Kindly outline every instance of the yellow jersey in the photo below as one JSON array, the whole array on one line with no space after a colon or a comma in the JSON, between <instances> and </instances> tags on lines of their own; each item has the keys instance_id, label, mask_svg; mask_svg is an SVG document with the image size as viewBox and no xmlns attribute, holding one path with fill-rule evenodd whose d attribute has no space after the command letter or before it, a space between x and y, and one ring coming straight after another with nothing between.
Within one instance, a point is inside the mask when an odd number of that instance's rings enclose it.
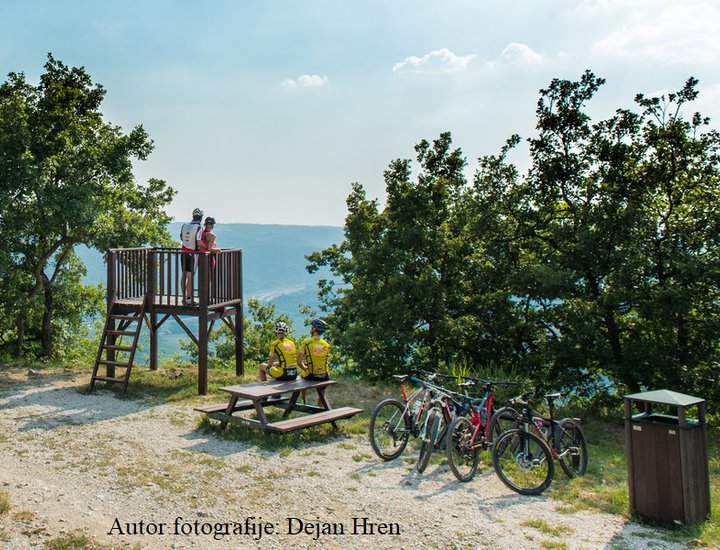
<instances>
[{"instance_id":1,"label":"yellow jersey","mask_svg":"<svg viewBox=\"0 0 720 550\"><path fill-rule=\"evenodd\" d=\"M317 337L312 337L304 341L302 345L304 352L303 362L309 367L309 374L320 376L328 374L328 361L330 345L324 339Z\"/></svg>"},{"instance_id":2,"label":"yellow jersey","mask_svg":"<svg viewBox=\"0 0 720 550\"><path fill-rule=\"evenodd\" d=\"M279 361L279 365L283 370L291 367L295 367L297 363L297 357L295 345L292 341L286 338L278 339L272 342L270 349L272 355L274 352L275 359Z\"/></svg>"}]
</instances>

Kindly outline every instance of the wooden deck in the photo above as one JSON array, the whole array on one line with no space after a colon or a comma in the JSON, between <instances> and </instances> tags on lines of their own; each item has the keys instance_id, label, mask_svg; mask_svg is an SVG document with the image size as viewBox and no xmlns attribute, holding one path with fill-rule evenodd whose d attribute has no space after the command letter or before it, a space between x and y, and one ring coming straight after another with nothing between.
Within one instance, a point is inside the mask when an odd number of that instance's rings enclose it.
<instances>
[{"instance_id":1,"label":"wooden deck","mask_svg":"<svg viewBox=\"0 0 720 550\"><path fill-rule=\"evenodd\" d=\"M244 371L243 342L242 251L238 249L227 249L213 254L201 253L193 254L195 265L190 288L183 292L182 283L183 276L182 267L186 254L175 248L126 248L110 250L106 253L108 317L143 311L150 337L150 369L157 369L157 330L169 319L174 319L198 347L198 393L207 394L207 353L208 341L216 321L223 323L230 328L235 338L236 364L236 375L242 375ZM115 347L111 341L102 346L108 350L102 364L107 364L106 378L114 378ZM187 316L196 317L198 321L197 334L190 330L182 319ZM183 303L183 293L193 297L193 303L187 304ZM106 331L113 332L116 323L112 319Z\"/></svg>"}]
</instances>

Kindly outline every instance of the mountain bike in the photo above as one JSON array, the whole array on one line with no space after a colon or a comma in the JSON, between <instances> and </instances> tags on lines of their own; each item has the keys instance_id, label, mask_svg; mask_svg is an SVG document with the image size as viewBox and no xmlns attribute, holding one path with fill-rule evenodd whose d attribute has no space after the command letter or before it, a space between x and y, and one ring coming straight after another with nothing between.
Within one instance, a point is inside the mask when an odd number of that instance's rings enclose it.
<instances>
[{"instance_id":1,"label":"mountain bike","mask_svg":"<svg viewBox=\"0 0 720 550\"><path fill-rule=\"evenodd\" d=\"M447 431L447 441L445 447L448 463L452 472L459 481L466 482L471 480L477 472L480 453L491 446L493 439L497 438L504 431L517 427L521 417L519 413L511 407L507 406L495 412L494 408L495 396L494 385L508 386L514 383L507 381L497 381L477 379L471 379L458 385L467 389L482 382L483 395L480 399L467 398L466 404L469 413L464 415L458 415L452 422Z\"/></svg>"},{"instance_id":2,"label":"mountain bike","mask_svg":"<svg viewBox=\"0 0 720 550\"><path fill-rule=\"evenodd\" d=\"M427 467L432 452L445 450L448 429L456 418L469 414L469 397L443 388L433 387L434 395L430 403L421 434L421 444L417 467L418 472L422 473Z\"/></svg>"},{"instance_id":3,"label":"mountain bike","mask_svg":"<svg viewBox=\"0 0 720 550\"><path fill-rule=\"evenodd\" d=\"M433 385L432 381L437 375L430 373L423 373L428 380L421 379L413 375L393 375L393 378L399 382L403 401L393 398L387 399L381 402L376 406L371 415L369 430L370 443L375 453L382 459L388 461L396 459L404 452L410 437L418 437L427 425L424 414L428 411L434 390L442 388ZM405 381L413 382L419 385L418 389L409 395L405 387Z\"/></svg>"},{"instance_id":4,"label":"mountain bike","mask_svg":"<svg viewBox=\"0 0 720 550\"><path fill-rule=\"evenodd\" d=\"M586 472L588 461L587 446L585 437L577 419L565 418L558 421L554 419L554 402L564 395L560 393L545 394L549 412L548 417L538 414L528 403L534 392L528 392L514 399L511 403L520 405L522 409L521 421L518 427L505 432L493 443L492 456L493 465L500 480L511 489L521 494L532 495L539 495L550 486L554 476L554 461L558 460L563 470L569 478L582 476Z\"/></svg>"}]
</instances>

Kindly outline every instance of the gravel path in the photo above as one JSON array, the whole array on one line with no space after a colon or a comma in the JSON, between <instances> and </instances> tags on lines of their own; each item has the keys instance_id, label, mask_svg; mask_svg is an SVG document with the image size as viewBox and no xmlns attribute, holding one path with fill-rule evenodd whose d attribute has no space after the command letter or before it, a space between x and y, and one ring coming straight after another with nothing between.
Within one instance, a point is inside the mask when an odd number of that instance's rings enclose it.
<instances>
[{"instance_id":1,"label":"gravel path","mask_svg":"<svg viewBox=\"0 0 720 550\"><path fill-rule=\"evenodd\" d=\"M270 452L242 442L226 440L198 429L199 415L189 404L149 406L118 399L107 391L85 396L77 391L87 380L70 375L54 377L15 374L0 378L5 387L0 387L0 489L10 494L11 510L0 517L0 548L15 549L35 548L51 537L81 529L106 545L148 548L345 548L648 548L685 548L662 539L662 533L611 515L589 512L560 513L564 505L547 497L522 497L506 489L489 470L466 485L456 481L446 465L432 464L422 476L404 458L385 464L373 455L366 436L342 436L287 452Z\"/></svg>"}]
</instances>

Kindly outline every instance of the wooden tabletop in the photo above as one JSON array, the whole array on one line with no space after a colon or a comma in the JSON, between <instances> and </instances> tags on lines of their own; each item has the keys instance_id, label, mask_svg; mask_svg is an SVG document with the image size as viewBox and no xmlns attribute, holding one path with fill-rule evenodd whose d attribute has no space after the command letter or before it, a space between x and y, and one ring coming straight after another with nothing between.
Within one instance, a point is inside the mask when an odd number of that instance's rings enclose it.
<instances>
[{"instance_id":1,"label":"wooden tabletop","mask_svg":"<svg viewBox=\"0 0 720 550\"><path fill-rule=\"evenodd\" d=\"M279 393L296 392L305 389L314 389L326 387L337 383L337 380L328 380L322 381L306 380L299 377L293 381L269 381L223 387L219 389L244 398L254 399L271 396Z\"/></svg>"}]
</instances>

